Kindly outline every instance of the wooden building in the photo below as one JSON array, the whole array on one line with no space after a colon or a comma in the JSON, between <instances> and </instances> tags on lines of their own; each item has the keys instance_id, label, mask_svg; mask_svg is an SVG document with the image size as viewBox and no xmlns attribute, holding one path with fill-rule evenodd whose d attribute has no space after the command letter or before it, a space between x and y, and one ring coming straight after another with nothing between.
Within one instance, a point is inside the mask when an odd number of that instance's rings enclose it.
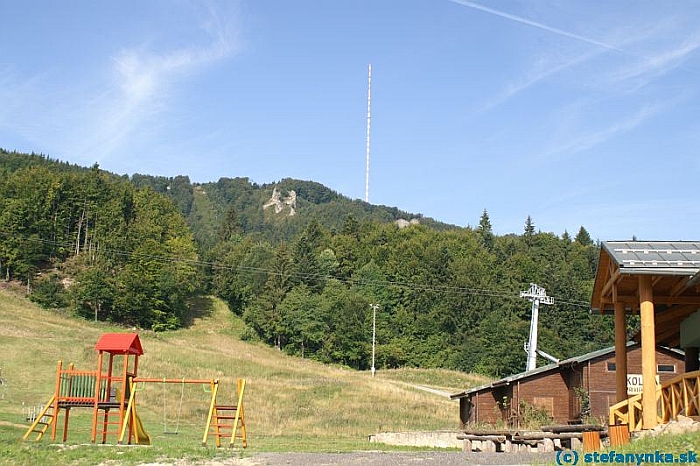
<instances>
[{"instance_id":1,"label":"wooden building","mask_svg":"<svg viewBox=\"0 0 700 466\"><path fill-rule=\"evenodd\" d=\"M611 422L627 422L632 430L653 428L659 422L666 422L682 411L686 415L698 415L700 376L698 353L700 345L700 242L684 241L649 242L633 241L602 242L590 308L595 312L614 314L615 321L617 365L616 390L621 407L611 410ZM680 347L685 350L685 377L662 388L660 398L653 384L644 384L640 402L630 399L626 392L626 375L638 369L626 366L626 315L640 314L641 326L639 337L642 353L642 373L644 380L653 378L658 364L656 346ZM678 397L679 390L692 395Z\"/></svg>"},{"instance_id":2,"label":"wooden building","mask_svg":"<svg viewBox=\"0 0 700 466\"><path fill-rule=\"evenodd\" d=\"M603 422L607 422L609 407L617 402L615 348L611 347L511 376L452 395L450 399L460 399L460 418L463 424L495 424L500 422L516 428L526 408L523 403L545 409L554 424L579 423L582 417L582 400L588 397L588 415ZM685 371L684 356L681 351L659 347L656 351L656 371L661 384ZM642 351L639 344L630 341L627 345L627 369L630 375L630 392L640 387L634 384L641 379L642 367Z\"/></svg>"}]
</instances>

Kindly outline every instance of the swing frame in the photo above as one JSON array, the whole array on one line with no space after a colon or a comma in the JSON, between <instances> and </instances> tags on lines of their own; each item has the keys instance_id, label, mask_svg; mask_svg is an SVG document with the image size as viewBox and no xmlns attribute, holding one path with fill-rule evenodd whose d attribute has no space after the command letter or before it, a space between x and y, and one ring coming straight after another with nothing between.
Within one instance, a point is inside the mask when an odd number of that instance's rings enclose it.
<instances>
[{"instance_id":1,"label":"swing frame","mask_svg":"<svg viewBox=\"0 0 700 466\"><path fill-rule=\"evenodd\" d=\"M133 390L126 409L127 415L133 413L135 405L135 396L136 392L145 389L147 383L160 383L164 388L166 384L181 384L181 399L178 417L178 422L176 428L176 432L166 432L168 426L164 425L164 434L178 433L179 427L179 419L181 415L182 402L184 398L184 384L195 384L208 385L213 388L211 390L213 397L215 396L217 391L215 387L218 387L220 381L217 379L190 379L184 378L180 379L158 378L149 378L135 377L130 380L133 387L142 384L143 388L137 390ZM126 429L123 428L119 438L119 445L123 440ZM165 418L165 408L164 410L164 422ZM165 400L163 396L164 402L165 407ZM205 392L208 392L205 388Z\"/></svg>"},{"instance_id":2,"label":"swing frame","mask_svg":"<svg viewBox=\"0 0 700 466\"><path fill-rule=\"evenodd\" d=\"M183 377L181 384L181 393L177 415L176 421L176 425L174 431L168 431L167 415L165 395L166 384L165 379L162 383L163 389L163 434L172 435L177 435L179 431L180 422L184 397L185 381L186 379Z\"/></svg>"}]
</instances>

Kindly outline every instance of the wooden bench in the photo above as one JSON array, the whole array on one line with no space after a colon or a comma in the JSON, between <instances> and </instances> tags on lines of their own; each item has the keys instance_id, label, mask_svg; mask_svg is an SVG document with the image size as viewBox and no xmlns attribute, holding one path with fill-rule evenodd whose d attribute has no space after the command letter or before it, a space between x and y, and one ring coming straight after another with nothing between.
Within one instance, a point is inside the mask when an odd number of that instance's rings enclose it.
<instances>
[{"instance_id":1,"label":"wooden bench","mask_svg":"<svg viewBox=\"0 0 700 466\"><path fill-rule=\"evenodd\" d=\"M604 427L595 425L554 425L552 426L543 426L541 431L488 430L466 430L462 433L457 435L457 439L464 440L463 451L514 452L527 452L531 451L544 452L551 452L564 449L581 449L585 435L596 435L600 438L608 435Z\"/></svg>"}]
</instances>

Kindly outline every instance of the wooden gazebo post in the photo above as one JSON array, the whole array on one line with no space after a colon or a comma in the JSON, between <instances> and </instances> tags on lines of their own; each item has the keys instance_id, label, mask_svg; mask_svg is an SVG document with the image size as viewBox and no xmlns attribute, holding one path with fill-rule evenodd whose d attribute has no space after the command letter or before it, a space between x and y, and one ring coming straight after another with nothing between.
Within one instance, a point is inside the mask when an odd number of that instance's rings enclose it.
<instances>
[{"instance_id":1,"label":"wooden gazebo post","mask_svg":"<svg viewBox=\"0 0 700 466\"><path fill-rule=\"evenodd\" d=\"M624 303L615 300L614 305L615 334L616 384L616 394L617 402L620 402L628 398L627 389L627 346L626 323L626 311Z\"/></svg>"},{"instance_id":2,"label":"wooden gazebo post","mask_svg":"<svg viewBox=\"0 0 700 466\"><path fill-rule=\"evenodd\" d=\"M635 339L639 338L641 344L642 372L641 414L629 426L631 430L655 428L659 421L656 352L657 343L671 348L682 347L686 350L686 372L699 366L696 347L700 347L700 342L695 335L700 322L695 322L692 317L700 307L700 241L613 241L601 243L600 255L591 300L591 310L606 314L614 312L616 349L616 398L621 406L611 413L611 422L628 422L632 411L639 412L639 403L622 406L626 398L626 312L640 312L641 327ZM690 403L686 397L684 403Z\"/></svg>"},{"instance_id":3,"label":"wooden gazebo post","mask_svg":"<svg viewBox=\"0 0 700 466\"><path fill-rule=\"evenodd\" d=\"M639 292L641 323L642 374L642 403L643 425L643 429L651 429L657 425L657 415L656 384L655 380L656 370L655 347L656 349L655 336L654 308L651 276L647 275L639 275Z\"/></svg>"}]
</instances>

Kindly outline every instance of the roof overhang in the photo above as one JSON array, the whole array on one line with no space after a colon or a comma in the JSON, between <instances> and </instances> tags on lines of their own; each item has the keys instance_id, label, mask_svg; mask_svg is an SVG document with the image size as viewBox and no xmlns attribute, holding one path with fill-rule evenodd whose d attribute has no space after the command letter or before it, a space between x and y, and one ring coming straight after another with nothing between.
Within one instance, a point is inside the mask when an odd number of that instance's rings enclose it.
<instances>
[{"instance_id":1,"label":"roof overhang","mask_svg":"<svg viewBox=\"0 0 700 466\"><path fill-rule=\"evenodd\" d=\"M700 304L697 275L700 271L700 242L626 242L614 241L602 243L591 301L591 309L602 313L614 311L614 302L623 302L628 311L635 311L639 308L638 289L638 276L653 276L653 287L654 303L666 306Z\"/></svg>"},{"instance_id":2,"label":"roof overhang","mask_svg":"<svg viewBox=\"0 0 700 466\"><path fill-rule=\"evenodd\" d=\"M657 343L673 347L679 345L679 326L681 321L700 307L700 242L687 241L663 242L614 241L602 243L591 301L591 311L606 314L614 313L615 304L622 305L627 313L638 312L640 307L639 284L641 277L651 278L652 296L655 312Z\"/></svg>"}]
</instances>

